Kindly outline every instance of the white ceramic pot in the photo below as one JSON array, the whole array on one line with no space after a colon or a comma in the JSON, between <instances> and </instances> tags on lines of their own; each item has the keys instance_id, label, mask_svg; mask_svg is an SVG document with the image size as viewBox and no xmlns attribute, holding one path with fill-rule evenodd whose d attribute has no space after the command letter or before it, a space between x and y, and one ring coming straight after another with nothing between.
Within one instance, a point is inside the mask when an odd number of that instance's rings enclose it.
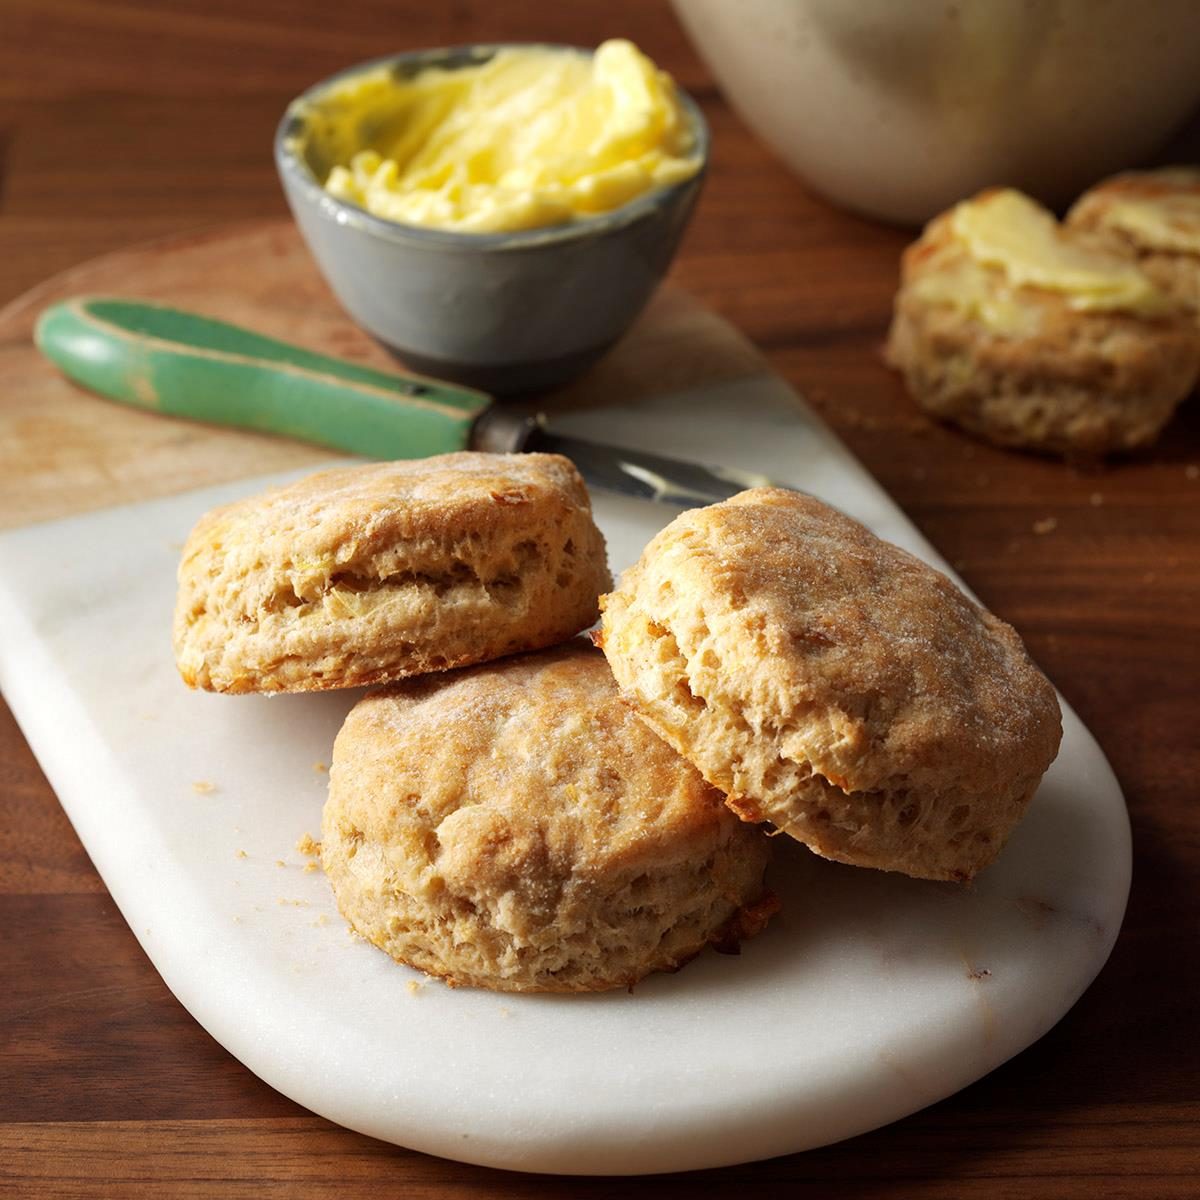
<instances>
[{"instance_id":1,"label":"white ceramic pot","mask_svg":"<svg viewBox=\"0 0 1200 1200\"><path fill-rule=\"evenodd\" d=\"M739 115L813 188L849 208L897 222L918 223L985 185L1018 186L1052 205L1063 205L1096 180L1141 159L1159 147L1200 100L1200 1L1189 0L672 0L678 15Z\"/></svg>"}]
</instances>

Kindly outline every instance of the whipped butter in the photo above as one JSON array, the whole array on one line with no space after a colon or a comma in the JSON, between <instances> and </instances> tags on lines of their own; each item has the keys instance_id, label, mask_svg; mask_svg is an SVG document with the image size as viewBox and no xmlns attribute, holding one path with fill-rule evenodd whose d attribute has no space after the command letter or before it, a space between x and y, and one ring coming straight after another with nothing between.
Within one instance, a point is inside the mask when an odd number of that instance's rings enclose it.
<instances>
[{"instance_id":1,"label":"whipped butter","mask_svg":"<svg viewBox=\"0 0 1200 1200\"><path fill-rule=\"evenodd\" d=\"M673 81L627 40L611 40L590 56L544 46L502 48L484 63L451 69L430 67L404 80L385 68L341 82L321 99L322 135L332 167L324 183L327 191L380 217L402 223L470 233L488 233L543 228L610 211L651 190L686 180L700 169L695 133L680 103Z\"/></svg>"}]
</instances>

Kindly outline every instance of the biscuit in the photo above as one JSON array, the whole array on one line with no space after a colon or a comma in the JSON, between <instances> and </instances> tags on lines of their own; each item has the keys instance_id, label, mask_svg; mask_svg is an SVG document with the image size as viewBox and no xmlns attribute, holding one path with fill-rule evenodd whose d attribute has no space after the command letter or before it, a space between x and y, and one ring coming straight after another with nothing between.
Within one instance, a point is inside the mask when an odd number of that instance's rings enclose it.
<instances>
[{"instance_id":1,"label":"biscuit","mask_svg":"<svg viewBox=\"0 0 1200 1200\"><path fill-rule=\"evenodd\" d=\"M1200 168L1173 167L1154 171L1122 173L1085 192L1066 216L1066 225L1097 235L1109 249L1131 257L1157 285L1200 318Z\"/></svg>"},{"instance_id":2,"label":"biscuit","mask_svg":"<svg viewBox=\"0 0 1200 1200\"><path fill-rule=\"evenodd\" d=\"M1082 306L1061 290L1012 281L1001 267L978 263L955 234L955 210L936 218L902 257L902 276L886 351L888 362L903 373L908 389L922 410L1001 446L1020 447L1086 461L1153 443L1200 373L1200 336L1188 313L1146 282L1137 311ZM1106 253L1099 259L1135 271L1133 265ZM1082 235L1073 235L1072 249L1080 249ZM1089 253L1101 254L1089 241Z\"/></svg>"},{"instance_id":3,"label":"biscuit","mask_svg":"<svg viewBox=\"0 0 1200 1200\"><path fill-rule=\"evenodd\" d=\"M728 804L747 821L768 821L827 858L932 879L967 880L996 856L1056 754L1062 728L1054 689L1029 659L1015 630L966 597L949 579L837 511L801 493L764 487L680 516L655 537L612 594L602 598L601 643L623 694L652 728L728 795Z\"/></svg>"},{"instance_id":4,"label":"biscuit","mask_svg":"<svg viewBox=\"0 0 1200 1200\"><path fill-rule=\"evenodd\" d=\"M356 686L469 664L560 642L595 621L598 595L609 583L603 538L593 521L585 486L570 461L555 455L495 455L463 452L426 459L337 468L208 513L194 528L183 550L174 625L175 652L180 673L189 685L220 692L289 692Z\"/></svg>"},{"instance_id":5,"label":"biscuit","mask_svg":"<svg viewBox=\"0 0 1200 1200\"><path fill-rule=\"evenodd\" d=\"M471 669L404 682L369 694L352 710L336 740L323 822L322 859L342 914L359 933L394 958L457 985L512 991L581 992L627 986L653 971L675 969L711 942L724 944L757 931L776 906L762 888L769 840L731 815L717 792L623 705L603 657L580 639L556 649Z\"/></svg>"}]
</instances>

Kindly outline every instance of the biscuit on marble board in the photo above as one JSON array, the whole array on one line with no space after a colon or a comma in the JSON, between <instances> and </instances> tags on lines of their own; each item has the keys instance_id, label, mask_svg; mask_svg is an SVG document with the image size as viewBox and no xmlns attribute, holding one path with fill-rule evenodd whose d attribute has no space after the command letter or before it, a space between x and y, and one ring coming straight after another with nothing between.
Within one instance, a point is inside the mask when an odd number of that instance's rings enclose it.
<instances>
[{"instance_id":1,"label":"biscuit on marble board","mask_svg":"<svg viewBox=\"0 0 1200 1200\"><path fill-rule=\"evenodd\" d=\"M992 860L1023 813L1058 748L1062 727L1055 690L1029 658L1017 632L966 596L949 578L813 497L765 487L680 515L653 539L613 593L603 597L600 641L623 694L652 729L728 796L728 805L749 822L769 822L828 859L931 879L968 880Z\"/></svg>"},{"instance_id":2,"label":"biscuit on marble board","mask_svg":"<svg viewBox=\"0 0 1200 1200\"><path fill-rule=\"evenodd\" d=\"M465 452L424 459L337 468L209 512L195 526L182 553L173 640L179 669L188 685L218 692L294 692L358 686L471 664L560 642L590 625L597 616L597 596L610 584L603 537L594 522L585 486L571 462L561 456L538 454L499 455Z\"/></svg>"},{"instance_id":3,"label":"biscuit on marble board","mask_svg":"<svg viewBox=\"0 0 1200 1200\"><path fill-rule=\"evenodd\" d=\"M563 646L467 669L400 682L370 693L351 711L336 740L323 819L321 858L339 907L355 931L397 960L453 984L516 992L588 992L629 986L653 971L674 971L711 943L727 949L761 929L777 905L762 883L770 844L761 831L738 820L712 788L622 702L604 657L580 638Z\"/></svg>"}]
</instances>

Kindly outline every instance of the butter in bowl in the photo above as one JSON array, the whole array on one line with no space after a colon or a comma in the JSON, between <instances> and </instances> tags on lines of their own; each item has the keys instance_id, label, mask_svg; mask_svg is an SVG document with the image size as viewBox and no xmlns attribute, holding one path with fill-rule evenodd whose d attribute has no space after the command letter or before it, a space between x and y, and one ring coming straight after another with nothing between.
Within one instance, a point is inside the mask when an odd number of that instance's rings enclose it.
<instances>
[{"instance_id":1,"label":"butter in bowl","mask_svg":"<svg viewBox=\"0 0 1200 1200\"><path fill-rule=\"evenodd\" d=\"M338 298L356 321L415 370L501 394L544 389L566 381L600 357L634 321L669 265L698 195L707 162L708 132L697 106L630 43L617 39L592 52L562 45L496 45L417 51L357 66L313 87L290 105L276 135L276 160L289 203L310 249Z\"/></svg>"}]
</instances>

